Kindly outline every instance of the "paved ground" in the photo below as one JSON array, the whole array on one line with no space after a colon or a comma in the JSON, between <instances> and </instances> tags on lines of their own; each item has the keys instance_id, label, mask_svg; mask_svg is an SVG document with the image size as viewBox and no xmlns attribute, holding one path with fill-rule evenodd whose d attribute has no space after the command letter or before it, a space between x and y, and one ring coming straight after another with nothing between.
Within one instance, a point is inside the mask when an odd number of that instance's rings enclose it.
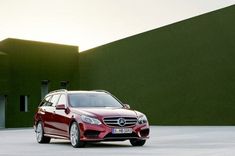
<instances>
[{"instance_id":1,"label":"paved ground","mask_svg":"<svg viewBox=\"0 0 235 156\"><path fill-rule=\"evenodd\" d=\"M88 144L88 146L84 148L76 149L72 147L68 141L60 140L54 140L54 138L50 144L40 144L36 143L35 136L33 129L10 129L0 130L0 156L42 156L58 156L62 155L71 156L84 156L82 155L91 156L96 156L103 155L101 156L124 155L137 155L144 156L148 155L161 156L235 156L235 127L214 127L216 126L208 127L196 127L188 126L190 127L174 126L151 126L151 137L143 147L131 147L128 141L122 142L111 142Z\"/></svg>"}]
</instances>

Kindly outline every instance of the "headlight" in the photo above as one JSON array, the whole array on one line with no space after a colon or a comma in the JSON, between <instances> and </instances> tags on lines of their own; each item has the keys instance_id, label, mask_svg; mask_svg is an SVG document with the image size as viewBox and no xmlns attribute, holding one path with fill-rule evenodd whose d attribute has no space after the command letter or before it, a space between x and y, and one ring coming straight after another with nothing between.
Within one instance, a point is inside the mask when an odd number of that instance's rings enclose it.
<instances>
[{"instance_id":1,"label":"headlight","mask_svg":"<svg viewBox=\"0 0 235 156\"><path fill-rule=\"evenodd\" d=\"M144 115L143 115L138 118L138 122L139 124L143 124L148 122L147 117Z\"/></svg>"},{"instance_id":2,"label":"headlight","mask_svg":"<svg viewBox=\"0 0 235 156\"><path fill-rule=\"evenodd\" d=\"M98 119L87 116L83 115L81 115L81 117L82 121L86 123L98 125L102 124Z\"/></svg>"}]
</instances>

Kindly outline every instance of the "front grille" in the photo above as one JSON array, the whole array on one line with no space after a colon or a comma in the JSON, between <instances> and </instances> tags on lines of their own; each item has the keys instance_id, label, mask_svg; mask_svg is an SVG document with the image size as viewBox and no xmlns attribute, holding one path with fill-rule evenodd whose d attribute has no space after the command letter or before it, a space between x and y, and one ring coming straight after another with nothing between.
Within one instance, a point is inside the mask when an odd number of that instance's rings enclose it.
<instances>
[{"instance_id":1,"label":"front grille","mask_svg":"<svg viewBox=\"0 0 235 156\"><path fill-rule=\"evenodd\" d=\"M133 117L107 117L103 119L104 123L109 126L118 127L131 126L135 125L137 122L137 118ZM123 125L123 121L124 119L125 123Z\"/></svg>"}]
</instances>

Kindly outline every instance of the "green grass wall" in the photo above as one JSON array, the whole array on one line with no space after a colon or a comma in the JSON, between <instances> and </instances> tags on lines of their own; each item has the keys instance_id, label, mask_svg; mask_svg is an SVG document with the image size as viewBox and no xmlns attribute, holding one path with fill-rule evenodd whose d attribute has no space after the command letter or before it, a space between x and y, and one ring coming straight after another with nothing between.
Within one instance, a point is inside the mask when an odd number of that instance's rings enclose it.
<instances>
[{"instance_id":1,"label":"green grass wall","mask_svg":"<svg viewBox=\"0 0 235 156\"><path fill-rule=\"evenodd\" d=\"M0 50L7 53L8 59L8 72L9 78L7 79L9 84L7 88L8 92L3 95L7 95L6 120L6 127L29 127L33 126L33 116L41 99L41 80L49 80L49 91L57 89L60 89L60 81L69 81L69 85L68 89L78 89L79 85L79 73L78 69L79 63L78 64L79 55L77 46L71 46L31 41L15 39L7 39L1 42ZM28 95L29 99L28 112L20 112L20 95Z\"/></svg>"},{"instance_id":2,"label":"green grass wall","mask_svg":"<svg viewBox=\"0 0 235 156\"><path fill-rule=\"evenodd\" d=\"M105 89L111 92L118 97L125 103L129 103L132 108L139 110L147 114L151 124L164 125L235 125L235 19L235 6L231 6L226 8L183 21L124 39L105 45L80 53L80 89L90 90L91 89Z\"/></svg>"},{"instance_id":3,"label":"green grass wall","mask_svg":"<svg viewBox=\"0 0 235 156\"><path fill-rule=\"evenodd\" d=\"M9 91L9 86L8 82L9 76L9 66L8 61L9 63L8 55L5 53L0 51L0 95L6 95Z\"/></svg>"}]
</instances>

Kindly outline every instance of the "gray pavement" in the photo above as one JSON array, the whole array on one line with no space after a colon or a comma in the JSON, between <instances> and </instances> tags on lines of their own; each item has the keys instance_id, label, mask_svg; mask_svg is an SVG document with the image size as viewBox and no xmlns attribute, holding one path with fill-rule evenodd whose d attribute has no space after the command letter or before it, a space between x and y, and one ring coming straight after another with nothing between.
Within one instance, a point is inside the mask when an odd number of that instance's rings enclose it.
<instances>
[{"instance_id":1,"label":"gray pavement","mask_svg":"<svg viewBox=\"0 0 235 156\"><path fill-rule=\"evenodd\" d=\"M151 131L150 138L147 142L144 147L132 147L129 143L129 141L121 142L112 142L96 143L88 144L85 148L81 148L75 149L70 145L69 141L63 140L55 140L54 138L50 144L38 144L35 139L35 135L32 129L4 129L0 130L0 156L42 156L66 156L76 156L74 155L81 156L85 155L88 156L96 156L103 155L101 156L122 155L139 155L143 156L147 155L162 156L235 156L235 126L225 126L221 127L215 126L202 126L204 127L196 126L151 126Z\"/></svg>"}]
</instances>

